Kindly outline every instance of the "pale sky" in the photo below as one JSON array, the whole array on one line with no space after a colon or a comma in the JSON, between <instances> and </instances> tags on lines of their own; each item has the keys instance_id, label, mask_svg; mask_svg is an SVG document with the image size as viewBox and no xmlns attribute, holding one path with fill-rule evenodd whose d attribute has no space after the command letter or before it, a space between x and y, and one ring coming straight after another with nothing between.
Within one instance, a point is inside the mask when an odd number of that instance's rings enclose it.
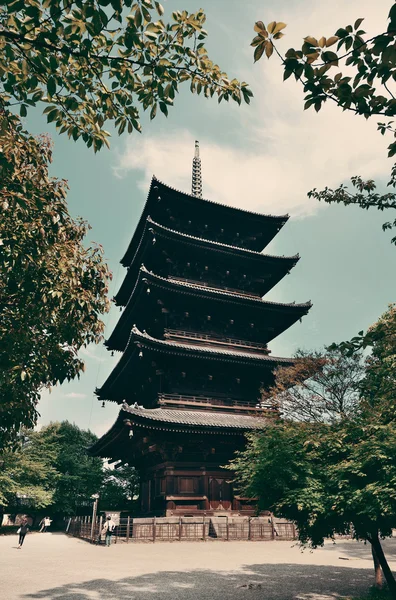
<instances>
[{"instance_id":1,"label":"pale sky","mask_svg":"<svg viewBox=\"0 0 396 600\"><path fill-rule=\"evenodd\" d=\"M376 132L376 119L368 121L328 105L319 113L303 110L303 93L295 80L282 81L283 72L277 57L254 64L250 44L255 20L287 22L285 37L277 44L281 52L299 45L302 37L309 35L330 37L339 28L365 16L364 30L374 34L384 30L391 0L346 0L342 1L308 0L215 0L165 0L165 18L175 9L195 10L202 7L207 13L208 48L211 56L229 75L248 82L254 94L251 106L227 104L190 95L187 84L176 99L168 119L161 115L151 122L143 118L143 133L112 138L110 151L104 150L96 156L80 142L75 143L60 135L37 114L30 116L27 124L33 132L49 132L55 141L53 174L69 180L70 190L68 197L71 214L87 219L93 227L88 239L101 243L114 275L110 296L114 295L122 282L125 270L118 265L132 235L144 203L152 174L174 187L189 192L191 184L191 166L195 138L200 141L203 176L204 197L232 205L273 214L291 213L291 219L268 248L269 252L284 255L301 254L301 260L293 270L266 298L274 300L299 302L311 299L314 305L308 316L275 340L270 346L274 355L289 356L299 347L310 349L349 338L372 323L396 297L396 285L393 278L396 250L390 243L391 234L381 231L381 223L389 219L386 214L368 212L352 207L324 206L306 196L313 187L335 186L354 175L377 179L383 189L392 166L385 147L391 142ZM52 420L67 419L100 435L108 429L116 418L118 407L108 403L103 410L93 394L95 387L102 384L119 356L111 358L103 346L92 346L82 352L87 371L78 380L54 388L51 394L43 394L39 407L42 425ZM107 338L121 313L115 307L105 319Z\"/></svg>"}]
</instances>

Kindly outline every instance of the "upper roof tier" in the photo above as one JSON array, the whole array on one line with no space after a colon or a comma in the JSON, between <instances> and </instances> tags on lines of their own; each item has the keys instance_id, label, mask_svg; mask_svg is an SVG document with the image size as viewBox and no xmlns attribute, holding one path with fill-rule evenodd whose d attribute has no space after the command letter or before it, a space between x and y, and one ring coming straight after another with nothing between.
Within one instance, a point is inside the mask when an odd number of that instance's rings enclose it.
<instances>
[{"instance_id":1,"label":"upper roof tier","mask_svg":"<svg viewBox=\"0 0 396 600\"><path fill-rule=\"evenodd\" d=\"M125 306L133 289L141 264L161 275L201 281L226 289L232 289L263 296L287 274L299 260L299 256L275 256L206 239L179 232L154 222L149 215L136 250L130 262L126 276L115 298L116 304Z\"/></svg>"},{"instance_id":2,"label":"upper roof tier","mask_svg":"<svg viewBox=\"0 0 396 600\"><path fill-rule=\"evenodd\" d=\"M157 223L184 233L199 237L206 237L219 242L256 251L262 251L275 236L288 219L288 215L277 216L265 215L203 199L184 192L179 191L161 182L153 176L146 203L134 234L127 250L120 263L125 266L129 266L139 244L148 215Z\"/></svg>"}]
</instances>

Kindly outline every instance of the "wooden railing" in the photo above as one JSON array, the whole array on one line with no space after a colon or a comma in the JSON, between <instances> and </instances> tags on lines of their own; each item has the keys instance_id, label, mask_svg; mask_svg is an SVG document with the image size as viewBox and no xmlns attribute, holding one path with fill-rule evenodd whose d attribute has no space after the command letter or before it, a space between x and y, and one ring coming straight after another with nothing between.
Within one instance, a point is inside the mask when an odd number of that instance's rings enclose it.
<instances>
[{"instance_id":1,"label":"wooden railing","mask_svg":"<svg viewBox=\"0 0 396 600\"><path fill-rule=\"evenodd\" d=\"M176 340L185 342L192 341L204 344L208 344L220 346L230 346L252 350L269 354L269 351L266 344L237 338L222 336L215 334L184 330L179 330L167 328L165 329L164 338L169 339Z\"/></svg>"},{"instance_id":2,"label":"wooden railing","mask_svg":"<svg viewBox=\"0 0 396 600\"><path fill-rule=\"evenodd\" d=\"M174 517L140 518L122 517L119 521L111 538L111 544L135 542L178 541L206 540L208 539L229 541L234 540L260 540L264 541L291 540L296 539L296 529L293 523L277 521L276 523L269 523L267 518L247 516L235 517L197 516L193 517L175 516ZM105 541L102 531L103 521L102 517L93 520L89 517L74 517L66 520L66 531L69 535L87 540L92 543L104 545Z\"/></svg>"},{"instance_id":3,"label":"wooden railing","mask_svg":"<svg viewBox=\"0 0 396 600\"><path fill-rule=\"evenodd\" d=\"M254 400L250 402L245 400L240 400L226 396L223 398L197 395L177 394L167 394L163 393L158 396L160 405L174 405L197 406L226 407L235 410L243 410L255 412L261 412L266 409L257 406L258 402Z\"/></svg>"}]
</instances>

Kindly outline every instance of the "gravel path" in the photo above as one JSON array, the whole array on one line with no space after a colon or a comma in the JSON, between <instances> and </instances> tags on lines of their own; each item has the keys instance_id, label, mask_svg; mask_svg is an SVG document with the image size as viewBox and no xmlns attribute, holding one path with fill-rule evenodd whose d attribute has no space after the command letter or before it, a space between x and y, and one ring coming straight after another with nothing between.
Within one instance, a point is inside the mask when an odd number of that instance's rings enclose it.
<instances>
[{"instance_id":1,"label":"gravel path","mask_svg":"<svg viewBox=\"0 0 396 600\"><path fill-rule=\"evenodd\" d=\"M326 543L325 547L313 552L301 550L289 542L204 542L117 544L109 548L93 546L85 542L59 534L28 534L23 549L17 551L16 536L0 536L1 600L157 600L259 600L330 600L344 596L356 595L366 591L373 581L370 547L353 541L341 541L336 544ZM396 570L396 540L385 541L385 548L392 567Z\"/></svg>"}]
</instances>

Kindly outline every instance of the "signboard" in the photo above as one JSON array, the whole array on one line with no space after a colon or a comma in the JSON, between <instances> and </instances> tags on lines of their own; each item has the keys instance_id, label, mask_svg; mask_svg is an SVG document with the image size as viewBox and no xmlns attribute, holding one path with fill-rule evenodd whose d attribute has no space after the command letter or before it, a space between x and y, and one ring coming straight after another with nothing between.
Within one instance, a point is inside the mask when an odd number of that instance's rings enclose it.
<instances>
[{"instance_id":1,"label":"signboard","mask_svg":"<svg viewBox=\"0 0 396 600\"><path fill-rule=\"evenodd\" d=\"M120 523L120 511L103 511L105 514L105 518L106 520L109 515L117 527Z\"/></svg>"}]
</instances>

